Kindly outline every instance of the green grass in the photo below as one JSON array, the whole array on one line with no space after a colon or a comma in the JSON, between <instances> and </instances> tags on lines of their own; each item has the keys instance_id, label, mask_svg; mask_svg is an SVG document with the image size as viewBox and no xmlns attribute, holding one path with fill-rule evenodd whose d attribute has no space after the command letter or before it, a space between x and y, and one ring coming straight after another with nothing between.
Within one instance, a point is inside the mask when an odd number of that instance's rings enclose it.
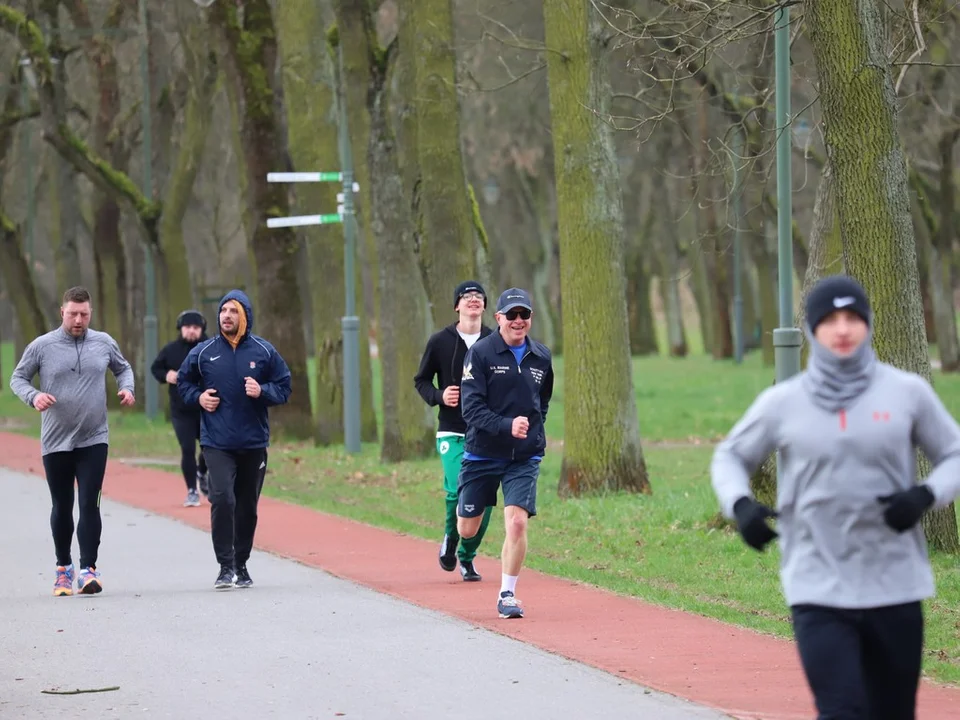
<instances>
[{"instance_id":1,"label":"green grass","mask_svg":"<svg viewBox=\"0 0 960 720\"><path fill-rule=\"evenodd\" d=\"M772 383L774 369L763 367L756 352L741 367L699 355L676 361L662 357L634 359L634 378L646 457L654 492L652 496L613 494L586 499L559 500L556 493L560 462L559 452L548 453L542 467L538 517L532 522L528 567L775 635L790 637L789 617L779 587L776 550L761 555L747 549L731 529L716 526L717 504L709 483L710 441L726 432L761 389ZM273 448L266 494L342 516L438 542L441 531L443 506L439 461L434 458L391 465L380 463L376 445L365 445L360 456L348 456L341 447L317 448L307 444L282 444ZM926 674L939 681L960 686L960 565L957 558L933 554L939 596L928 604ZM112 456L174 458L179 451L165 422L151 423L139 414L112 412L111 419ZM0 393L0 414L22 423L21 431L36 436L39 424L36 414L6 393ZM563 423L563 363L557 360L557 390L548 425L548 436L559 439ZM960 377L937 375L934 381L948 409L960 416ZM481 552L497 557L504 536L501 515L495 514ZM486 574L495 576L499 568L485 561Z\"/></svg>"}]
</instances>

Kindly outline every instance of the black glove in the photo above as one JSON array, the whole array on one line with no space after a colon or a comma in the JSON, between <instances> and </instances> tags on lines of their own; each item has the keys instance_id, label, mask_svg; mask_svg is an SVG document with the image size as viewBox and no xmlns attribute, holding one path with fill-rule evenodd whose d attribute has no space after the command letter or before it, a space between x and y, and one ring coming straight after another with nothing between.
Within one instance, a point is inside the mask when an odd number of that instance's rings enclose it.
<instances>
[{"instance_id":1,"label":"black glove","mask_svg":"<svg viewBox=\"0 0 960 720\"><path fill-rule=\"evenodd\" d=\"M884 520L891 528L901 533L912 528L935 502L935 497L930 489L925 485L921 484L904 491L878 497L878 501L885 505Z\"/></svg>"},{"instance_id":2,"label":"black glove","mask_svg":"<svg viewBox=\"0 0 960 720\"><path fill-rule=\"evenodd\" d=\"M775 511L757 502L751 498L746 496L739 499L734 505L733 510L740 533L746 544L758 551L762 551L769 542L778 537L778 533L767 524L767 518L777 518Z\"/></svg>"}]
</instances>

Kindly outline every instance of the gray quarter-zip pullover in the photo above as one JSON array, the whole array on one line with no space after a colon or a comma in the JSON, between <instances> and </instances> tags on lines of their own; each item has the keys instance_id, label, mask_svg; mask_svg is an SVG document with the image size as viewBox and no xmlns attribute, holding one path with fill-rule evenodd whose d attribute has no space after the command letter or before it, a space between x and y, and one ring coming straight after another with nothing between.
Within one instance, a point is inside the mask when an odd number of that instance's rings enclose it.
<instances>
[{"instance_id":1,"label":"gray quarter-zip pullover","mask_svg":"<svg viewBox=\"0 0 960 720\"><path fill-rule=\"evenodd\" d=\"M960 428L928 383L920 376L877 362L869 386L846 408L832 413L816 403L804 383L804 373L764 391L715 451L711 468L712 484L726 517L733 518L733 505L739 498L750 495L749 476L772 451L780 450L777 504L782 586L788 605L809 604L851 609L887 606L925 599L934 595L934 581L921 525L899 534L886 525L878 497L913 487L917 476L915 448L921 448L935 467L925 482L935 497L935 507L946 506L960 494Z\"/></svg>"},{"instance_id":2,"label":"gray quarter-zip pullover","mask_svg":"<svg viewBox=\"0 0 960 720\"><path fill-rule=\"evenodd\" d=\"M39 337L28 345L10 380L10 387L23 402L32 407L35 397L42 391L56 398L56 403L41 414L41 453L45 455L108 442L108 432L105 373L108 368L116 377L119 389L134 392L134 373L114 339L107 333L89 329L81 338L75 338L60 327ZM31 383L38 373L40 390Z\"/></svg>"}]
</instances>

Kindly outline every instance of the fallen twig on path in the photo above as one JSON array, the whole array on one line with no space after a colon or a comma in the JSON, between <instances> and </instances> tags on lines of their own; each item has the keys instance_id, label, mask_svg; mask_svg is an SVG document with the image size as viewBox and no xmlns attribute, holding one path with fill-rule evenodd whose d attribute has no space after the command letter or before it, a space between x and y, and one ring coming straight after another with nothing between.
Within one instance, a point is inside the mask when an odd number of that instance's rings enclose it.
<instances>
[{"instance_id":1,"label":"fallen twig on path","mask_svg":"<svg viewBox=\"0 0 960 720\"><path fill-rule=\"evenodd\" d=\"M111 687L89 689L59 690L42 690L41 694L65 695L69 695L106 692L119 690L120 686L113 686Z\"/></svg>"}]
</instances>

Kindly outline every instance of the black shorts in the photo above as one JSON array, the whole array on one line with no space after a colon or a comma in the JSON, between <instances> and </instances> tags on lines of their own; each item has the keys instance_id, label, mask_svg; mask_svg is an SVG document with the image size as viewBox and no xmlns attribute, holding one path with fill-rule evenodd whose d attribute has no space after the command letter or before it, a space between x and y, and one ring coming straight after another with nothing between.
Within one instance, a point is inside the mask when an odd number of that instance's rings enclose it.
<instances>
[{"instance_id":1,"label":"black shorts","mask_svg":"<svg viewBox=\"0 0 960 720\"><path fill-rule=\"evenodd\" d=\"M536 515L536 492L540 466L540 461L533 459L514 461L492 460L471 460L464 458L461 464L458 487L458 504L457 513L459 517L467 518L481 516L487 507L497 506L497 491L502 484L504 506L517 506L526 510L530 517Z\"/></svg>"}]
</instances>

